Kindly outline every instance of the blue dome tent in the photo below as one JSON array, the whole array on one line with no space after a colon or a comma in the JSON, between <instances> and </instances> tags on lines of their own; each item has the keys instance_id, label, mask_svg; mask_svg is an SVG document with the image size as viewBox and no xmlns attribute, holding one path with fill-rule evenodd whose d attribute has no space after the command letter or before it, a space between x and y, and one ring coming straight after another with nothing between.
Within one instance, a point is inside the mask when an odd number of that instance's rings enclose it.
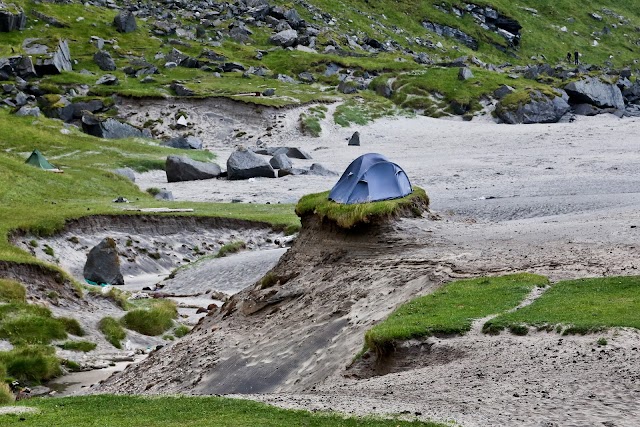
<instances>
[{"instance_id":1,"label":"blue dome tent","mask_svg":"<svg viewBox=\"0 0 640 427\"><path fill-rule=\"evenodd\" d=\"M330 192L329 199L339 203L351 204L368 202L401 198L412 193L412 186L404 170L396 164L391 162L381 154L373 153L368 153L357 158L349 165L339 180Z\"/></svg>"}]
</instances>

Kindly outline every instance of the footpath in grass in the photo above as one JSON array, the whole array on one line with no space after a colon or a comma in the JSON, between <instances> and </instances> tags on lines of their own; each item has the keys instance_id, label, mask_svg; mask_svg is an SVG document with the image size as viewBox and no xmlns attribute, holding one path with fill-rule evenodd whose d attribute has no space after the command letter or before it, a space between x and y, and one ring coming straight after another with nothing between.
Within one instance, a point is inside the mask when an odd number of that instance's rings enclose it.
<instances>
[{"instance_id":1,"label":"footpath in grass","mask_svg":"<svg viewBox=\"0 0 640 427\"><path fill-rule=\"evenodd\" d=\"M66 426L82 427L88 426L133 427L161 426L166 427L201 426L250 427L312 426L342 427L357 426L377 427L398 426L444 427L443 425L429 422L415 422L374 418L346 418L338 414L314 413L306 411L281 409L250 401L213 397L155 397L98 395L55 399L36 399L20 402L20 405L38 408L39 412L34 414L0 415L0 425L15 425L35 427Z\"/></svg>"},{"instance_id":2,"label":"footpath in grass","mask_svg":"<svg viewBox=\"0 0 640 427\"><path fill-rule=\"evenodd\" d=\"M434 293L417 298L401 306L391 314L389 318L370 329L365 336L365 343L371 349L383 352L387 351L394 341L438 335L463 334L470 330L473 320L514 308L537 286L545 286L549 283L546 277L525 273L496 277L490 277L458 281L445 285Z\"/></svg>"},{"instance_id":3,"label":"footpath in grass","mask_svg":"<svg viewBox=\"0 0 640 427\"><path fill-rule=\"evenodd\" d=\"M519 334L526 334L530 325L538 329L555 330L564 334L596 332L611 327L631 327L640 329L640 276L626 277L592 278L559 282L554 285L532 304L512 313L505 313L487 322L483 327L484 332L495 333L507 329Z\"/></svg>"}]
</instances>

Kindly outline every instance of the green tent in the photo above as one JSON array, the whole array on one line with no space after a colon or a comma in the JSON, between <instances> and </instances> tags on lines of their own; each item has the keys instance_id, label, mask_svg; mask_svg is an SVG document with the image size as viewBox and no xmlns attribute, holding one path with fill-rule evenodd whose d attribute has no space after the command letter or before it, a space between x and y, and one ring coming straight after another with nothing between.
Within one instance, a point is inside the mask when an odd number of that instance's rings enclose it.
<instances>
[{"instance_id":1,"label":"green tent","mask_svg":"<svg viewBox=\"0 0 640 427\"><path fill-rule=\"evenodd\" d=\"M49 163L45 157L36 149L32 153L25 163L38 167L42 169L49 170L57 169L56 167Z\"/></svg>"}]
</instances>

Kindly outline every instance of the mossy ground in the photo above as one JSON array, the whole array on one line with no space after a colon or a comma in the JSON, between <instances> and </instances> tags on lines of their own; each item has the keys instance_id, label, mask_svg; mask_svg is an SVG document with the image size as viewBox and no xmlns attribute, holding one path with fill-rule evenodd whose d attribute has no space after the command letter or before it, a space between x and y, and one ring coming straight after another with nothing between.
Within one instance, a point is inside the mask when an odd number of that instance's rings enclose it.
<instances>
[{"instance_id":1,"label":"mossy ground","mask_svg":"<svg viewBox=\"0 0 640 427\"><path fill-rule=\"evenodd\" d=\"M411 194L402 198L390 200L362 203L348 205L334 202L328 199L329 191L307 195L301 198L296 207L296 212L299 216L316 215L322 220L326 219L333 222L342 228L347 229L363 224L384 220L410 211L414 214L421 214L424 209L428 207L429 199L426 193L423 189L414 186Z\"/></svg>"}]
</instances>

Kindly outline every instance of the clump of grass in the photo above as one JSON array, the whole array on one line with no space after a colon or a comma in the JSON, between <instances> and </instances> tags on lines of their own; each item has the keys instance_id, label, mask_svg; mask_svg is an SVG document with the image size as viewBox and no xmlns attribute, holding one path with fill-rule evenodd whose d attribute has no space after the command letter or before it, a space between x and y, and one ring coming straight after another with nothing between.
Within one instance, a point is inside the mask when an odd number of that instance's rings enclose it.
<instances>
[{"instance_id":1,"label":"clump of grass","mask_svg":"<svg viewBox=\"0 0 640 427\"><path fill-rule=\"evenodd\" d=\"M245 249L246 245L244 241L233 241L222 246L216 255L217 258L225 257L227 255L239 252L241 249Z\"/></svg>"},{"instance_id":2,"label":"clump of grass","mask_svg":"<svg viewBox=\"0 0 640 427\"><path fill-rule=\"evenodd\" d=\"M490 277L458 281L447 284L435 292L415 299L399 307L384 321L375 326L365 334L365 344L379 353L386 353L392 350L394 341L438 335L463 334L470 330L473 319L481 318L491 314L505 311L517 306L536 286L547 283L547 278L532 274L523 273L497 277Z\"/></svg>"},{"instance_id":3,"label":"clump of grass","mask_svg":"<svg viewBox=\"0 0 640 427\"><path fill-rule=\"evenodd\" d=\"M26 300L26 289L19 282L7 279L0 279L0 301L5 302L11 302L24 303Z\"/></svg>"},{"instance_id":4,"label":"clump of grass","mask_svg":"<svg viewBox=\"0 0 640 427\"><path fill-rule=\"evenodd\" d=\"M360 224L364 224L388 218L404 215L408 213L419 215L429 206L429 198L424 190L414 186L411 194L399 199L353 204L341 204L328 200L329 191L302 196L296 207L296 213L301 217L309 215L316 215L323 219L327 219L335 223L342 228L348 229Z\"/></svg>"},{"instance_id":5,"label":"clump of grass","mask_svg":"<svg viewBox=\"0 0 640 427\"><path fill-rule=\"evenodd\" d=\"M154 196L154 197L160 193L161 189L156 187L151 187L147 189L146 192L152 196Z\"/></svg>"},{"instance_id":6,"label":"clump of grass","mask_svg":"<svg viewBox=\"0 0 640 427\"><path fill-rule=\"evenodd\" d=\"M47 245L46 244L43 250L44 253L52 257L54 256L54 249L51 247Z\"/></svg>"},{"instance_id":7,"label":"clump of grass","mask_svg":"<svg viewBox=\"0 0 640 427\"><path fill-rule=\"evenodd\" d=\"M112 286L109 290L104 296L110 299L118 306L124 310L127 310L130 306L128 299L128 293Z\"/></svg>"},{"instance_id":8,"label":"clump of grass","mask_svg":"<svg viewBox=\"0 0 640 427\"><path fill-rule=\"evenodd\" d=\"M271 271L270 271L261 279L260 284L260 288L262 289L266 289L271 287L278 283L279 279L279 277Z\"/></svg>"},{"instance_id":9,"label":"clump of grass","mask_svg":"<svg viewBox=\"0 0 640 427\"><path fill-rule=\"evenodd\" d=\"M154 307L147 309L142 308L129 311L123 317L121 321L123 325L127 328L148 336L155 336L160 335L170 329L173 325L173 319L177 318L177 309L174 302L167 300L163 300L156 303Z\"/></svg>"},{"instance_id":10,"label":"clump of grass","mask_svg":"<svg viewBox=\"0 0 640 427\"><path fill-rule=\"evenodd\" d=\"M308 135L314 137L319 137L321 133L322 129L320 123L320 119L314 115L310 115L302 113L299 118L300 128L301 132L305 135Z\"/></svg>"},{"instance_id":11,"label":"clump of grass","mask_svg":"<svg viewBox=\"0 0 640 427\"><path fill-rule=\"evenodd\" d=\"M528 325L541 329L552 330L559 327L563 335L595 333L610 327L631 327L640 329L640 277L636 276L622 277L594 278L558 282L530 305L511 313L505 313L489 321L483 329L501 330L516 325Z\"/></svg>"},{"instance_id":12,"label":"clump of grass","mask_svg":"<svg viewBox=\"0 0 640 427\"><path fill-rule=\"evenodd\" d=\"M103 334L108 342L118 349L122 348L121 342L126 336L126 332L122 326L117 320L112 317L106 317L101 319L99 323L99 329Z\"/></svg>"},{"instance_id":13,"label":"clump of grass","mask_svg":"<svg viewBox=\"0 0 640 427\"><path fill-rule=\"evenodd\" d=\"M363 125L382 117L392 115L396 113L396 109L391 101L382 98L374 97L368 97L365 99L359 99L353 98L338 106L335 111L334 116L334 122L343 127L348 127L352 124Z\"/></svg>"},{"instance_id":14,"label":"clump of grass","mask_svg":"<svg viewBox=\"0 0 640 427\"><path fill-rule=\"evenodd\" d=\"M53 340L66 338L67 336L64 325L60 320L50 317L50 312L39 315L27 310L22 310L18 309L0 321L0 338L6 339L15 345L30 344L48 344Z\"/></svg>"},{"instance_id":15,"label":"clump of grass","mask_svg":"<svg viewBox=\"0 0 640 427\"><path fill-rule=\"evenodd\" d=\"M8 375L20 381L32 381L39 382L51 379L61 374L60 363L59 359L55 355L55 348L41 345L28 345L19 347L7 352L0 352L0 363L5 366Z\"/></svg>"},{"instance_id":16,"label":"clump of grass","mask_svg":"<svg viewBox=\"0 0 640 427\"><path fill-rule=\"evenodd\" d=\"M597 345L600 346L606 346L608 343L607 339L603 337L602 337L597 340Z\"/></svg>"},{"instance_id":17,"label":"clump of grass","mask_svg":"<svg viewBox=\"0 0 640 427\"><path fill-rule=\"evenodd\" d=\"M58 346L61 348L67 350L86 352L91 351L95 349L97 345L95 343L87 341L68 341Z\"/></svg>"},{"instance_id":18,"label":"clump of grass","mask_svg":"<svg viewBox=\"0 0 640 427\"><path fill-rule=\"evenodd\" d=\"M184 337L185 335L189 333L190 329L188 326L184 325L181 324L174 329L174 333L175 337L180 338Z\"/></svg>"},{"instance_id":19,"label":"clump of grass","mask_svg":"<svg viewBox=\"0 0 640 427\"><path fill-rule=\"evenodd\" d=\"M61 317L57 319L64 325L64 327L66 332L73 335L78 336L85 336L86 334L80 324L76 319L67 317Z\"/></svg>"},{"instance_id":20,"label":"clump of grass","mask_svg":"<svg viewBox=\"0 0 640 427\"><path fill-rule=\"evenodd\" d=\"M10 405L15 401L15 397L11 391L9 386L8 384L4 382L0 382L0 406L6 405Z\"/></svg>"},{"instance_id":21,"label":"clump of grass","mask_svg":"<svg viewBox=\"0 0 640 427\"><path fill-rule=\"evenodd\" d=\"M34 239L30 240L29 244L30 246L35 248L39 246L38 241Z\"/></svg>"}]
</instances>

